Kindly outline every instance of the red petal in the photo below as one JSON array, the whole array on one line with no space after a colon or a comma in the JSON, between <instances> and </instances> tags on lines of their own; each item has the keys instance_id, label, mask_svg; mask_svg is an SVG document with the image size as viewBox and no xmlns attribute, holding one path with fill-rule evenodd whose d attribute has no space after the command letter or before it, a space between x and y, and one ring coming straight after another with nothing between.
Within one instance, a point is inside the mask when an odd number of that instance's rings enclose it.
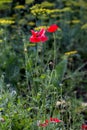
<instances>
[{"instance_id":1,"label":"red petal","mask_svg":"<svg viewBox=\"0 0 87 130\"><path fill-rule=\"evenodd\" d=\"M36 30L36 32L33 30L31 30L31 32L33 36L37 36L38 32Z\"/></svg>"},{"instance_id":2,"label":"red petal","mask_svg":"<svg viewBox=\"0 0 87 130\"><path fill-rule=\"evenodd\" d=\"M41 39L37 37L31 36L29 40L30 40L30 42L36 43L41 42Z\"/></svg>"},{"instance_id":3,"label":"red petal","mask_svg":"<svg viewBox=\"0 0 87 130\"><path fill-rule=\"evenodd\" d=\"M46 31L44 30L46 29L41 29L38 33L39 36L44 35Z\"/></svg>"},{"instance_id":4,"label":"red petal","mask_svg":"<svg viewBox=\"0 0 87 130\"><path fill-rule=\"evenodd\" d=\"M56 31L57 31L58 27L56 24L52 24L47 30L48 32L52 33Z\"/></svg>"},{"instance_id":5,"label":"red petal","mask_svg":"<svg viewBox=\"0 0 87 130\"><path fill-rule=\"evenodd\" d=\"M49 120L45 120L45 123L49 123Z\"/></svg>"},{"instance_id":6,"label":"red petal","mask_svg":"<svg viewBox=\"0 0 87 130\"><path fill-rule=\"evenodd\" d=\"M50 122L57 123L61 122L62 121L57 118L52 118L51 116L50 121Z\"/></svg>"},{"instance_id":7,"label":"red petal","mask_svg":"<svg viewBox=\"0 0 87 130\"><path fill-rule=\"evenodd\" d=\"M87 125L86 124L82 124L82 130L87 130Z\"/></svg>"},{"instance_id":8,"label":"red petal","mask_svg":"<svg viewBox=\"0 0 87 130\"><path fill-rule=\"evenodd\" d=\"M39 124L39 126L45 127L49 124L47 123L41 123L43 124Z\"/></svg>"},{"instance_id":9,"label":"red petal","mask_svg":"<svg viewBox=\"0 0 87 130\"><path fill-rule=\"evenodd\" d=\"M44 42L48 40L48 37L44 35L40 37L42 42Z\"/></svg>"}]
</instances>

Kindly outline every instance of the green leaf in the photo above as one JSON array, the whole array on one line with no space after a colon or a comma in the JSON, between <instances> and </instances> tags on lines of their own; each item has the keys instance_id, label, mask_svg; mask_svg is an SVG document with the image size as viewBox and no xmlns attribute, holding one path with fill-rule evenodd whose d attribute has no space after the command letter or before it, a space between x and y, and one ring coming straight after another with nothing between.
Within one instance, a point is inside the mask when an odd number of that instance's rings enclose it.
<instances>
[{"instance_id":1,"label":"green leaf","mask_svg":"<svg viewBox=\"0 0 87 130\"><path fill-rule=\"evenodd\" d=\"M59 82L60 84L62 80L67 69L67 58L63 59L58 65L56 65L55 69L52 73L52 78L51 78L54 85L58 85Z\"/></svg>"}]
</instances>

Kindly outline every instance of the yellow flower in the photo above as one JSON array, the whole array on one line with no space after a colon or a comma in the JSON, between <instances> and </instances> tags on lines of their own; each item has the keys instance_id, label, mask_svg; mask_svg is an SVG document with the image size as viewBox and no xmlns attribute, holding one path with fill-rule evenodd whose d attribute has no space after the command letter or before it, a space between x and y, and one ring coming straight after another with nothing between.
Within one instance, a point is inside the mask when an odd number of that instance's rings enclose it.
<instances>
[{"instance_id":1,"label":"yellow flower","mask_svg":"<svg viewBox=\"0 0 87 130\"><path fill-rule=\"evenodd\" d=\"M34 26L35 24L35 22L28 22L27 24L31 26Z\"/></svg>"},{"instance_id":2,"label":"yellow flower","mask_svg":"<svg viewBox=\"0 0 87 130\"><path fill-rule=\"evenodd\" d=\"M6 19L0 19L0 24L2 25L13 24L15 22L12 20L7 19L9 20Z\"/></svg>"},{"instance_id":3,"label":"yellow flower","mask_svg":"<svg viewBox=\"0 0 87 130\"><path fill-rule=\"evenodd\" d=\"M45 26L41 26L33 28L37 31L43 28L43 29L47 29L49 27Z\"/></svg>"},{"instance_id":4,"label":"yellow flower","mask_svg":"<svg viewBox=\"0 0 87 130\"><path fill-rule=\"evenodd\" d=\"M66 52L65 55L67 56L72 55L77 53L77 51L68 51L70 52Z\"/></svg>"},{"instance_id":5,"label":"yellow flower","mask_svg":"<svg viewBox=\"0 0 87 130\"><path fill-rule=\"evenodd\" d=\"M14 7L16 8L14 9L24 9L26 7L22 5L18 5Z\"/></svg>"}]
</instances>

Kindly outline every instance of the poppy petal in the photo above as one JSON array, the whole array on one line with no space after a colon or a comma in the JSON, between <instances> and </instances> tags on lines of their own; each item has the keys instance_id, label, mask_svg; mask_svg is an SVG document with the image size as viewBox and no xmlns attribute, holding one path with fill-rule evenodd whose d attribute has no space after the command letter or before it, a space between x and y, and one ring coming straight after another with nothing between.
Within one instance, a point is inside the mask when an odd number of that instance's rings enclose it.
<instances>
[{"instance_id":1,"label":"poppy petal","mask_svg":"<svg viewBox=\"0 0 87 130\"><path fill-rule=\"evenodd\" d=\"M58 27L56 24L52 24L47 30L48 32L52 33L56 31L57 31Z\"/></svg>"},{"instance_id":2,"label":"poppy petal","mask_svg":"<svg viewBox=\"0 0 87 130\"><path fill-rule=\"evenodd\" d=\"M48 40L48 37L44 35L40 37L42 42L44 42Z\"/></svg>"},{"instance_id":3,"label":"poppy petal","mask_svg":"<svg viewBox=\"0 0 87 130\"><path fill-rule=\"evenodd\" d=\"M50 122L57 123L61 122L62 121L57 118L52 118L51 116L50 121Z\"/></svg>"},{"instance_id":4,"label":"poppy petal","mask_svg":"<svg viewBox=\"0 0 87 130\"><path fill-rule=\"evenodd\" d=\"M82 124L82 130L87 130L87 125L86 124Z\"/></svg>"},{"instance_id":5,"label":"poppy petal","mask_svg":"<svg viewBox=\"0 0 87 130\"><path fill-rule=\"evenodd\" d=\"M31 32L33 36L37 36L38 32L33 30L31 30Z\"/></svg>"},{"instance_id":6,"label":"poppy petal","mask_svg":"<svg viewBox=\"0 0 87 130\"><path fill-rule=\"evenodd\" d=\"M30 40L30 42L36 43L41 42L41 39L37 37L31 36L29 40Z\"/></svg>"},{"instance_id":7,"label":"poppy petal","mask_svg":"<svg viewBox=\"0 0 87 130\"><path fill-rule=\"evenodd\" d=\"M41 29L38 33L39 36L40 34L40 36L45 34L46 30L45 32L45 29Z\"/></svg>"}]
</instances>

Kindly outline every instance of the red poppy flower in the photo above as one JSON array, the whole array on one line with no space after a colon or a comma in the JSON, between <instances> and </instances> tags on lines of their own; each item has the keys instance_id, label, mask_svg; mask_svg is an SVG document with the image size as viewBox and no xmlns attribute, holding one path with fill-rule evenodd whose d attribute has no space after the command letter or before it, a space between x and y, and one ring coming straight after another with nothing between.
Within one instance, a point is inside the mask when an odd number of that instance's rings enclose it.
<instances>
[{"instance_id":1,"label":"red poppy flower","mask_svg":"<svg viewBox=\"0 0 87 130\"><path fill-rule=\"evenodd\" d=\"M50 122L54 123L58 123L62 121L57 118L52 118L51 116L50 121Z\"/></svg>"},{"instance_id":2,"label":"red poppy flower","mask_svg":"<svg viewBox=\"0 0 87 130\"><path fill-rule=\"evenodd\" d=\"M47 123L41 123L43 124L39 124L39 126L44 127L45 127L49 124Z\"/></svg>"},{"instance_id":3,"label":"red poppy flower","mask_svg":"<svg viewBox=\"0 0 87 130\"><path fill-rule=\"evenodd\" d=\"M49 121L50 120L45 120L45 123L41 123L37 126L46 127L48 125Z\"/></svg>"},{"instance_id":4,"label":"red poppy flower","mask_svg":"<svg viewBox=\"0 0 87 130\"><path fill-rule=\"evenodd\" d=\"M82 130L87 130L87 125L86 124L82 124Z\"/></svg>"},{"instance_id":5,"label":"red poppy flower","mask_svg":"<svg viewBox=\"0 0 87 130\"><path fill-rule=\"evenodd\" d=\"M56 123L63 122L57 118L52 118L51 116L50 120L45 120L45 123L39 123L38 126L45 127L50 123Z\"/></svg>"},{"instance_id":6,"label":"red poppy flower","mask_svg":"<svg viewBox=\"0 0 87 130\"><path fill-rule=\"evenodd\" d=\"M52 24L52 25L48 27L47 31L51 33L56 32L59 27L55 24Z\"/></svg>"},{"instance_id":7,"label":"red poppy flower","mask_svg":"<svg viewBox=\"0 0 87 130\"><path fill-rule=\"evenodd\" d=\"M48 38L45 34L46 30L45 32L45 29L41 29L38 33L36 30L36 32L33 30L31 30L32 35L29 40L30 40L30 42L36 43L40 42L44 42L48 40Z\"/></svg>"},{"instance_id":8,"label":"red poppy flower","mask_svg":"<svg viewBox=\"0 0 87 130\"><path fill-rule=\"evenodd\" d=\"M45 120L45 124L46 122L48 125L49 121L50 120Z\"/></svg>"}]
</instances>

